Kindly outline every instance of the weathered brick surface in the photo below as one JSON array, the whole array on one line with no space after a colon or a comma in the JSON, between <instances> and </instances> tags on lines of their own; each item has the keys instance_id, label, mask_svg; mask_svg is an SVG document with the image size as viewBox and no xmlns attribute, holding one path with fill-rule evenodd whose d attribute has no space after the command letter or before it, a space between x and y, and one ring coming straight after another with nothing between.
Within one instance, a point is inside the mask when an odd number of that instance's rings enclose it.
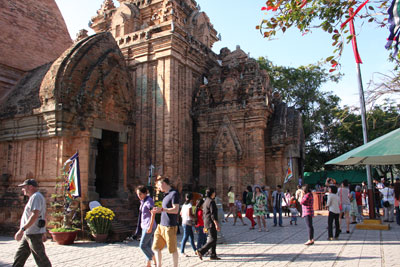
<instances>
[{"instance_id":1,"label":"weathered brick surface","mask_svg":"<svg viewBox=\"0 0 400 267\"><path fill-rule=\"evenodd\" d=\"M148 169L151 163L155 166L154 173L167 175L171 177L178 188L192 184L193 146L193 134L191 113L193 92L201 81L201 76L210 66L210 62L216 62L216 58L210 49L213 43L217 41L216 32L205 13L199 11L194 1L166 1L121 1L120 7L116 8L110 1L106 1L98 11L96 16L92 18L92 27L96 32L107 31L111 32L119 45L129 65L133 82L135 97L135 113L136 117L135 138L130 140L135 144L134 178L137 183L147 183Z\"/></svg>"},{"instance_id":2,"label":"weathered brick surface","mask_svg":"<svg viewBox=\"0 0 400 267\"><path fill-rule=\"evenodd\" d=\"M256 61L239 48L231 52L225 47L218 56L211 49L217 34L207 16L193 0L121 1L117 9L111 0L106 0L93 19L91 26L98 34L88 37L80 36L73 45L52 62L29 72L15 87L0 110L0 174L2 178L0 201L20 201L20 193L9 190L30 175L38 179L42 187L50 192L63 163L78 150L80 154L82 193L84 202L98 199L100 194L97 185L101 170L96 168L96 162L111 162L115 165L107 173L114 196L131 200L135 198L132 190L135 185L147 183L150 163L155 166L154 174L169 175L178 190L191 189L200 186L215 186L225 201L227 188L232 185L238 194L248 184L266 184L274 186L282 182L289 157L298 159L294 165L295 177L301 171L302 145L301 119L296 112L276 102L274 110L267 72L260 70ZM113 147L99 157L104 141ZM103 140L103 134L111 131L112 140ZM19 215L15 210L9 217L18 220Z\"/></svg>"},{"instance_id":3,"label":"weathered brick surface","mask_svg":"<svg viewBox=\"0 0 400 267\"><path fill-rule=\"evenodd\" d=\"M102 129L119 133L119 140L121 144L126 143L133 120L133 98L131 92L131 81L127 71L124 59L111 34L104 33L81 40L69 49L51 65L45 66L44 72L33 72L17 85L15 91L21 93L9 96L6 106L0 110L0 150L2 154L0 158L0 173L6 180L1 187L1 201L7 198L9 188L14 188L28 177L36 178L48 198L54 190L55 178L60 175L60 171L65 161L78 150L80 155L80 167L82 194L82 199L86 202L96 197L95 178L94 168L97 154L97 146L91 144L101 138ZM19 220L19 212L24 205L18 205L19 209L11 212L12 216L1 219L0 224L7 223L10 217L15 221ZM130 152L124 151L120 144L120 163L125 158L131 157ZM123 174L123 164L120 164L120 180L121 185L127 178ZM20 191L12 198L18 202ZM0 206L1 211L5 210L5 206Z\"/></svg>"},{"instance_id":4,"label":"weathered brick surface","mask_svg":"<svg viewBox=\"0 0 400 267\"><path fill-rule=\"evenodd\" d=\"M301 170L297 165L304 157L300 152L303 146L301 123L301 118L298 112L287 108L286 104L275 101L274 109L272 105L272 93L267 74L260 69L256 61L250 58L239 48L232 52L226 48L222 49L219 57L222 62L221 66L216 66L208 72L208 84L201 86L195 95L194 118L198 123L197 131L200 135L199 150L199 179L201 185L215 185L218 193L227 203L227 192L229 187L233 185L233 189L239 196L246 186L256 184L274 186L283 183L290 157L294 163L294 176L292 184L295 185Z\"/></svg>"},{"instance_id":5,"label":"weathered brick surface","mask_svg":"<svg viewBox=\"0 0 400 267\"><path fill-rule=\"evenodd\" d=\"M0 103L2 103L5 96L23 75L25 72L52 61L61 55L72 43L66 26L63 18L54 0L26 0L22 1L14 0L5 0L0 2L0 69Z\"/></svg>"},{"instance_id":6,"label":"weathered brick surface","mask_svg":"<svg viewBox=\"0 0 400 267\"><path fill-rule=\"evenodd\" d=\"M25 0L23 1L9 0L0 2L0 27L1 31L0 52L0 63L20 70L27 71L54 60L62 54L72 43L72 42L63 18L54 0Z\"/></svg>"}]
</instances>

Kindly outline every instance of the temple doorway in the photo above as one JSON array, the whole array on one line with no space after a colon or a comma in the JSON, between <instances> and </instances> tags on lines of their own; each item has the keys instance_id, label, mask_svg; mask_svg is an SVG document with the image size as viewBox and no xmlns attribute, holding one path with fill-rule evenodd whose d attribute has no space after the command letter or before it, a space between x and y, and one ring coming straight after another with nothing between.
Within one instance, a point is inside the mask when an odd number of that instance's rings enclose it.
<instances>
[{"instance_id":1,"label":"temple doorway","mask_svg":"<svg viewBox=\"0 0 400 267\"><path fill-rule=\"evenodd\" d=\"M96 177L95 183L96 191L99 194L100 198L112 198L117 196L119 175L119 168L118 164L119 154L119 133L117 132L102 130L102 137L99 141L97 145L98 153L96 159L95 171Z\"/></svg>"}]
</instances>

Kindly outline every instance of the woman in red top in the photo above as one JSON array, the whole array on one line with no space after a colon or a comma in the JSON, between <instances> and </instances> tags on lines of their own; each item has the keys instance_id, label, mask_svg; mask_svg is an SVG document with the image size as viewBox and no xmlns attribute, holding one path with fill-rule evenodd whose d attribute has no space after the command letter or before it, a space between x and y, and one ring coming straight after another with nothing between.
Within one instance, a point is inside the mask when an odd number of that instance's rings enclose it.
<instances>
[{"instance_id":1,"label":"woman in red top","mask_svg":"<svg viewBox=\"0 0 400 267\"><path fill-rule=\"evenodd\" d=\"M204 232L204 228L203 213L202 207L204 203L204 201L201 197L201 199L197 200L196 205L196 212L195 212L197 220L197 225L196 223L195 228L198 233L197 250L201 248L201 247L205 245L207 236Z\"/></svg>"},{"instance_id":2,"label":"woman in red top","mask_svg":"<svg viewBox=\"0 0 400 267\"><path fill-rule=\"evenodd\" d=\"M306 245L313 245L314 243L314 238L313 240L314 235L314 231L312 219L314 215L313 204L313 196L307 184L304 184L302 188L303 192L303 196L300 203L302 206L302 216L303 216L308 229L309 236L309 240L304 244Z\"/></svg>"}]
</instances>

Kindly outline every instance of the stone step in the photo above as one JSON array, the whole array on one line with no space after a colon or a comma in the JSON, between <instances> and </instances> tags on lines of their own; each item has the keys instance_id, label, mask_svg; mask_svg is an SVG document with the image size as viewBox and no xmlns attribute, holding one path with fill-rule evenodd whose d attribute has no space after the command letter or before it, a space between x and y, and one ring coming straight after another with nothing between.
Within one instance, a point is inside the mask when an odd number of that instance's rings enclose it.
<instances>
[{"instance_id":1,"label":"stone step","mask_svg":"<svg viewBox=\"0 0 400 267\"><path fill-rule=\"evenodd\" d=\"M390 225L388 224L357 224L356 227L356 229L365 230L388 230L390 229Z\"/></svg>"},{"instance_id":2,"label":"stone step","mask_svg":"<svg viewBox=\"0 0 400 267\"><path fill-rule=\"evenodd\" d=\"M123 241L128 237L132 236L134 231L135 230L131 227L129 227L122 223L116 220L115 219L112 223L111 232L109 236L109 241L112 242L119 242Z\"/></svg>"},{"instance_id":3,"label":"stone step","mask_svg":"<svg viewBox=\"0 0 400 267\"><path fill-rule=\"evenodd\" d=\"M365 224L382 224L381 220L379 219L366 219L362 222Z\"/></svg>"},{"instance_id":4,"label":"stone step","mask_svg":"<svg viewBox=\"0 0 400 267\"><path fill-rule=\"evenodd\" d=\"M367 219L363 220L363 223L356 225L356 229L365 230L389 230L390 228L390 224L382 224L381 220L379 219Z\"/></svg>"},{"instance_id":5,"label":"stone step","mask_svg":"<svg viewBox=\"0 0 400 267\"><path fill-rule=\"evenodd\" d=\"M115 219L113 223L119 223L126 227L131 232L133 231L131 230L136 228L137 220L137 216L138 214L133 211L129 209L129 205L128 200L124 199L116 198L109 198L105 199L101 199L100 202L102 205L112 210L115 214Z\"/></svg>"},{"instance_id":6,"label":"stone step","mask_svg":"<svg viewBox=\"0 0 400 267\"><path fill-rule=\"evenodd\" d=\"M112 210L115 214L120 213L125 213L130 211L126 208L121 206L112 207L114 206L104 206Z\"/></svg>"},{"instance_id":7,"label":"stone step","mask_svg":"<svg viewBox=\"0 0 400 267\"><path fill-rule=\"evenodd\" d=\"M124 221L128 220L133 221L137 221L137 218L131 214L127 214L119 215L121 214L116 214L116 219L119 221L126 220Z\"/></svg>"},{"instance_id":8,"label":"stone step","mask_svg":"<svg viewBox=\"0 0 400 267\"><path fill-rule=\"evenodd\" d=\"M119 198L104 198L100 199L100 202L103 206L108 207L129 206L128 205L128 200Z\"/></svg>"}]
</instances>

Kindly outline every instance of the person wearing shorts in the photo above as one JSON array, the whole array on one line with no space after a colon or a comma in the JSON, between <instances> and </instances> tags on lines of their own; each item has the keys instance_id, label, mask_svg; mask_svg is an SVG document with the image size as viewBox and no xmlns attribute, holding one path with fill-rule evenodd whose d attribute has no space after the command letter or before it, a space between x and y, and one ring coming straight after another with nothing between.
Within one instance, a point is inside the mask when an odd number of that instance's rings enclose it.
<instances>
[{"instance_id":1,"label":"person wearing shorts","mask_svg":"<svg viewBox=\"0 0 400 267\"><path fill-rule=\"evenodd\" d=\"M171 187L170 183L169 178L165 177L159 177L157 180L157 185L160 190L165 193L162 203L162 208L156 207L151 210L155 213L161 213L161 220L154 234L154 239L152 248L155 253L156 261L158 267L161 267L161 250L166 246L167 246L169 253L172 254L174 267L178 267L178 259L179 257L177 247L177 234L178 222L177 217L179 210L179 193Z\"/></svg>"},{"instance_id":2,"label":"person wearing shorts","mask_svg":"<svg viewBox=\"0 0 400 267\"><path fill-rule=\"evenodd\" d=\"M342 215L344 214L346 221L346 233L350 233L350 217L349 215L351 207L350 199L349 195L350 191L348 187L348 181L344 180L341 185L342 186L338 189L339 205L340 212L339 219L339 223L341 227L342 219Z\"/></svg>"}]
</instances>

